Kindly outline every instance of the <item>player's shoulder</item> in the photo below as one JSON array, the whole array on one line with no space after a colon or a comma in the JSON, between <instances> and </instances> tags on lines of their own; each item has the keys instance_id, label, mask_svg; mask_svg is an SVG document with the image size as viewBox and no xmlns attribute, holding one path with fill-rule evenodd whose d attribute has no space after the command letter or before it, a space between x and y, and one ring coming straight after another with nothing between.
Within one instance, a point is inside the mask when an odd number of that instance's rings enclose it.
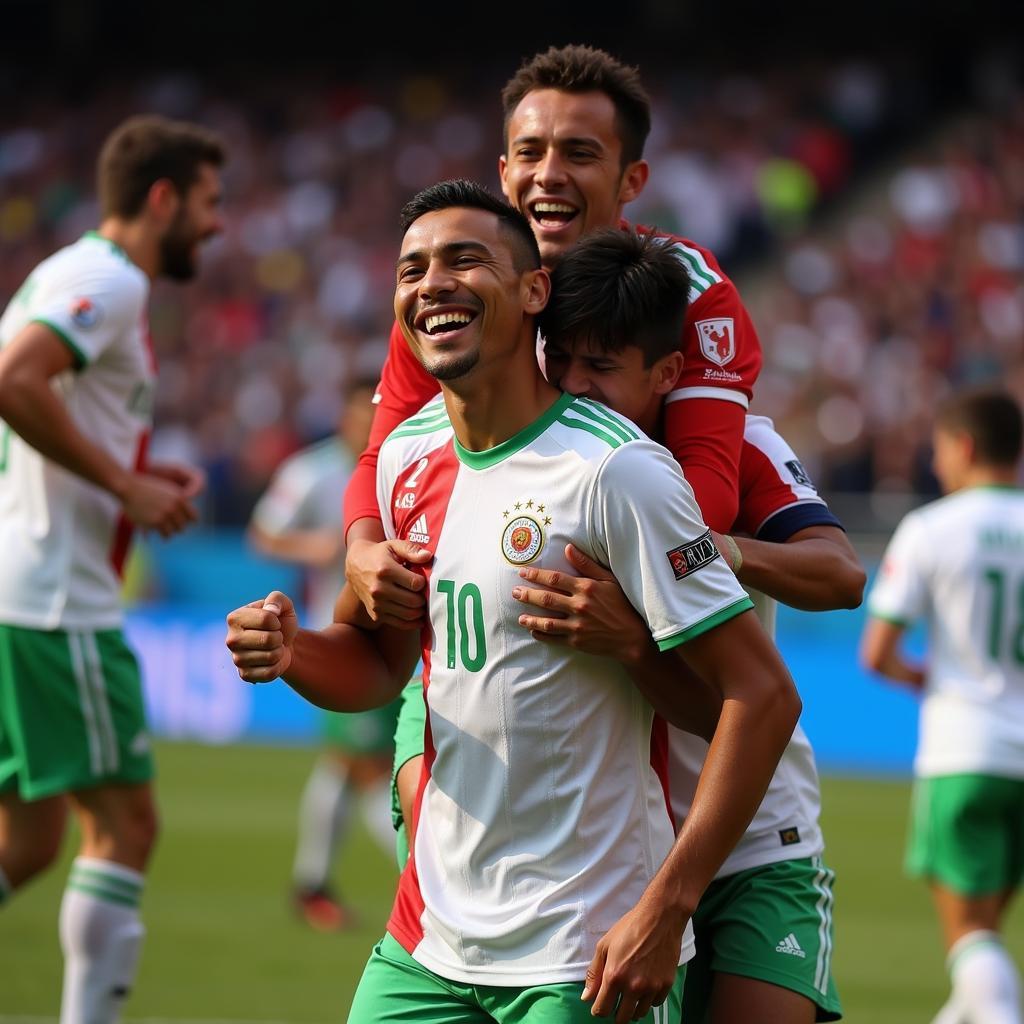
<instances>
[{"instance_id":1,"label":"player's shoulder","mask_svg":"<svg viewBox=\"0 0 1024 1024\"><path fill-rule=\"evenodd\" d=\"M143 306L148 295L148 278L120 247L94 232L87 232L81 238L57 251L39 265L33 275L46 290L52 293L71 290L88 299L101 294L105 302Z\"/></svg>"},{"instance_id":2,"label":"player's shoulder","mask_svg":"<svg viewBox=\"0 0 1024 1024\"><path fill-rule=\"evenodd\" d=\"M570 448L584 458L601 462L613 452L624 447L644 442L653 444L635 423L598 401L581 396L563 395L554 408L555 415L550 427L565 448Z\"/></svg>"},{"instance_id":3,"label":"player's shoulder","mask_svg":"<svg viewBox=\"0 0 1024 1024\"><path fill-rule=\"evenodd\" d=\"M690 299L691 304L717 285L731 283L711 250L689 239L653 226L637 224L635 229L642 233L665 239L669 242L671 250L684 266L688 273L691 282Z\"/></svg>"},{"instance_id":4,"label":"player's shoulder","mask_svg":"<svg viewBox=\"0 0 1024 1024\"><path fill-rule=\"evenodd\" d=\"M431 399L416 413L402 422L385 438L380 451L380 459L393 467L398 467L408 464L410 460L420 457L447 443L453 437L453 430L442 394Z\"/></svg>"}]
</instances>

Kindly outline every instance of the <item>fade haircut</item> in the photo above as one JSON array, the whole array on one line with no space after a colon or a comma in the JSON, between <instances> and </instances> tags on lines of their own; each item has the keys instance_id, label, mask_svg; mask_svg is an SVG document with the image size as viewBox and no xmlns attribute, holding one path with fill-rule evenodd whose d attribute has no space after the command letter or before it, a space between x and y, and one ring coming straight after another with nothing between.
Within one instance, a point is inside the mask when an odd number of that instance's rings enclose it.
<instances>
[{"instance_id":1,"label":"fade haircut","mask_svg":"<svg viewBox=\"0 0 1024 1024\"><path fill-rule=\"evenodd\" d=\"M216 134L196 124L171 120L155 115L142 115L129 118L110 134L103 145L98 161L98 187L102 217L134 218L141 213L150 189L155 182L166 179L171 182L179 196L184 197L198 178L201 166L205 164L220 168L225 162L225 148Z\"/></svg>"},{"instance_id":2,"label":"fade haircut","mask_svg":"<svg viewBox=\"0 0 1024 1024\"><path fill-rule=\"evenodd\" d=\"M540 268L541 260L538 244L528 221L523 214L478 183L465 179L454 179L440 182L422 190L403 206L400 216L401 229L404 234L414 222L427 213L453 208L479 209L492 214L498 219L500 233L510 248L516 273Z\"/></svg>"},{"instance_id":3,"label":"fade haircut","mask_svg":"<svg viewBox=\"0 0 1024 1024\"><path fill-rule=\"evenodd\" d=\"M679 348L687 310L690 285L689 273L673 249L673 240L632 229L602 229L585 237L563 256L552 273L551 299L538 317L538 327L545 340L564 348L583 340L603 351L616 353L635 346L642 350L645 368Z\"/></svg>"},{"instance_id":4,"label":"fade haircut","mask_svg":"<svg viewBox=\"0 0 1024 1024\"><path fill-rule=\"evenodd\" d=\"M972 389L952 396L940 406L936 416L936 427L946 433L965 434L973 441L976 461L983 464L1000 467L1013 467L1020 460L1024 443L1024 421L1019 403L1006 390L996 387Z\"/></svg>"},{"instance_id":5,"label":"fade haircut","mask_svg":"<svg viewBox=\"0 0 1024 1024\"><path fill-rule=\"evenodd\" d=\"M509 141L508 130L510 120L517 106L530 91L552 89L573 93L602 92L610 98L616 110L616 128L622 147L621 161L623 166L642 158L644 146L651 127L651 106L649 97L641 82L637 69L623 64L603 50L580 45L571 45L560 48L552 47L526 61L504 87L502 94L504 117L504 144L507 153Z\"/></svg>"}]
</instances>

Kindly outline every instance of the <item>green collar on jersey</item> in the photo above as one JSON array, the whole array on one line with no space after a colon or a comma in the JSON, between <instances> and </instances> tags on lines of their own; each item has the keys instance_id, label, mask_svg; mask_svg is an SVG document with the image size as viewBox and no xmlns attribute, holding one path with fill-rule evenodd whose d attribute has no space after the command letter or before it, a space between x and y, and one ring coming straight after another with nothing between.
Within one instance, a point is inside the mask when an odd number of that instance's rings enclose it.
<instances>
[{"instance_id":1,"label":"green collar on jersey","mask_svg":"<svg viewBox=\"0 0 1024 1024\"><path fill-rule=\"evenodd\" d=\"M108 245L114 253L130 263L132 262L130 258L124 249L116 243L102 235L97 230L89 230L84 233L83 238L88 238L100 241Z\"/></svg>"},{"instance_id":2,"label":"green collar on jersey","mask_svg":"<svg viewBox=\"0 0 1024 1024\"><path fill-rule=\"evenodd\" d=\"M544 414L525 428L503 442L489 449L479 452L470 451L461 445L457 437L453 438L454 449L459 461L471 469L483 470L499 463L528 445L543 433L576 398L564 392Z\"/></svg>"},{"instance_id":3,"label":"green collar on jersey","mask_svg":"<svg viewBox=\"0 0 1024 1024\"><path fill-rule=\"evenodd\" d=\"M985 484L977 484L967 488L964 490L1015 491L1020 491L1024 489L1021 485L1008 483L987 483Z\"/></svg>"}]
</instances>

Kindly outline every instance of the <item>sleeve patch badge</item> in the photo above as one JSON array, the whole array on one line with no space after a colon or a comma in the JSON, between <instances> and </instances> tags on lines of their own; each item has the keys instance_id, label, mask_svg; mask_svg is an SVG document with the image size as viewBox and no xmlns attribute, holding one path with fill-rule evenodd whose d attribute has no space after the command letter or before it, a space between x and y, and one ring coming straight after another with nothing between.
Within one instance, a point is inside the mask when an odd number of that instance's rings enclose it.
<instances>
[{"instance_id":1,"label":"sleeve patch badge","mask_svg":"<svg viewBox=\"0 0 1024 1024\"><path fill-rule=\"evenodd\" d=\"M88 298L82 297L74 300L70 309L70 318L73 324L83 330L88 330L97 326L102 319L102 311L98 304Z\"/></svg>"},{"instance_id":2,"label":"sleeve patch badge","mask_svg":"<svg viewBox=\"0 0 1024 1024\"><path fill-rule=\"evenodd\" d=\"M695 325L698 335L701 351L705 358L719 366L724 366L732 361L736 353L734 322L734 318L717 318L696 321Z\"/></svg>"},{"instance_id":3,"label":"sleeve patch badge","mask_svg":"<svg viewBox=\"0 0 1024 1024\"><path fill-rule=\"evenodd\" d=\"M800 842L800 837L798 828L794 827L790 827L779 830L780 839L783 846L795 845Z\"/></svg>"},{"instance_id":4,"label":"sleeve patch badge","mask_svg":"<svg viewBox=\"0 0 1024 1024\"><path fill-rule=\"evenodd\" d=\"M718 558L720 554L709 529L705 534L695 540L666 552L667 557L672 568L676 581L681 580Z\"/></svg>"},{"instance_id":5,"label":"sleeve patch badge","mask_svg":"<svg viewBox=\"0 0 1024 1024\"><path fill-rule=\"evenodd\" d=\"M799 460L794 459L785 463L786 468L790 471L796 483L809 487L814 487L811 479Z\"/></svg>"}]
</instances>

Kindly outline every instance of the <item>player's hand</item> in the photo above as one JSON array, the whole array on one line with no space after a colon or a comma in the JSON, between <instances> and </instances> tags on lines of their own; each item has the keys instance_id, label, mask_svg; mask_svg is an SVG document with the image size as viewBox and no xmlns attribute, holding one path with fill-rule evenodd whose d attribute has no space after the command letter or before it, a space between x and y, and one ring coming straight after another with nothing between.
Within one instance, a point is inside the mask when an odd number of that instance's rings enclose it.
<instances>
[{"instance_id":1,"label":"player's hand","mask_svg":"<svg viewBox=\"0 0 1024 1024\"><path fill-rule=\"evenodd\" d=\"M158 477L177 485L187 499L191 500L198 496L206 487L207 480L205 472L200 468L178 463L146 463L145 472L149 475Z\"/></svg>"},{"instance_id":2,"label":"player's hand","mask_svg":"<svg viewBox=\"0 0 1024 1024\"><path fill-rule=\"evenodd\" d=\"M292 661L292 646L299 627L293 602L284 593L273 591L264 599L255 601L230 613L227 618L228 630L225 642L231 652L240 677L251 684L272 681L287 671Z\"/></svg>"},{"instance_id":3,"label":"player's hand","mask_svg":"<svg viewBox=\"0 0 1024 1024\"><path fill-rule=\"evenodd\" d=\"M190 500L191 496L182 484L149 472L130 473L119 494L124 514L134 524L145 529L154 529L165 538L177 533L198 519L198 512Z\"/></svg>"},{"instance_id":4,"label":"player's hand","mask_svg":"<svg viewBox=\"0 0 1024 1024\"><path fill-rule=\"evenodd\" d=\"M516 600L542 610L544 614L524 613L517 620L537 639L560 642L594 655L611 657L626 664L641 657L650 646L651 638L646 625L632 606L610 572L570 544L565 549L568 560L580 572L580 577L572 577L560 572L527 567L520 569L519 576L546 589L516 586L511 593Z\"/></svg>"},{"instance_id":5,"label":"player's hand","mask_svg":"<svg viewBox=\"0 0 1024 1024\"><path fill-rule=\"evenodd\" d=\"M425 581L423 576L408 569L405 563L424 566L433 558L428 550L412 542L396 540L387 540L375 543L367 540L353 540L348 547L345 569L346 578L373 622L402 629L419 629L423 624L426 616Z\"/></svg>"},{"instance_id":6,"label":"player's hand","mask_svg":"<svg viewBox=\"0 0 1024 1024\"><path fill-rule=\"evenodd\" d=\"M678 913L657 907L657 901L645 894L637 906L618 921L600 940L588 970L581 1000L594 1002L590 1013L596 1017L614 1017L616 1024L643 1019L652 1007L665 1002L676 980L683 932L687 920Z\"/></svg>"}]
</instances>

